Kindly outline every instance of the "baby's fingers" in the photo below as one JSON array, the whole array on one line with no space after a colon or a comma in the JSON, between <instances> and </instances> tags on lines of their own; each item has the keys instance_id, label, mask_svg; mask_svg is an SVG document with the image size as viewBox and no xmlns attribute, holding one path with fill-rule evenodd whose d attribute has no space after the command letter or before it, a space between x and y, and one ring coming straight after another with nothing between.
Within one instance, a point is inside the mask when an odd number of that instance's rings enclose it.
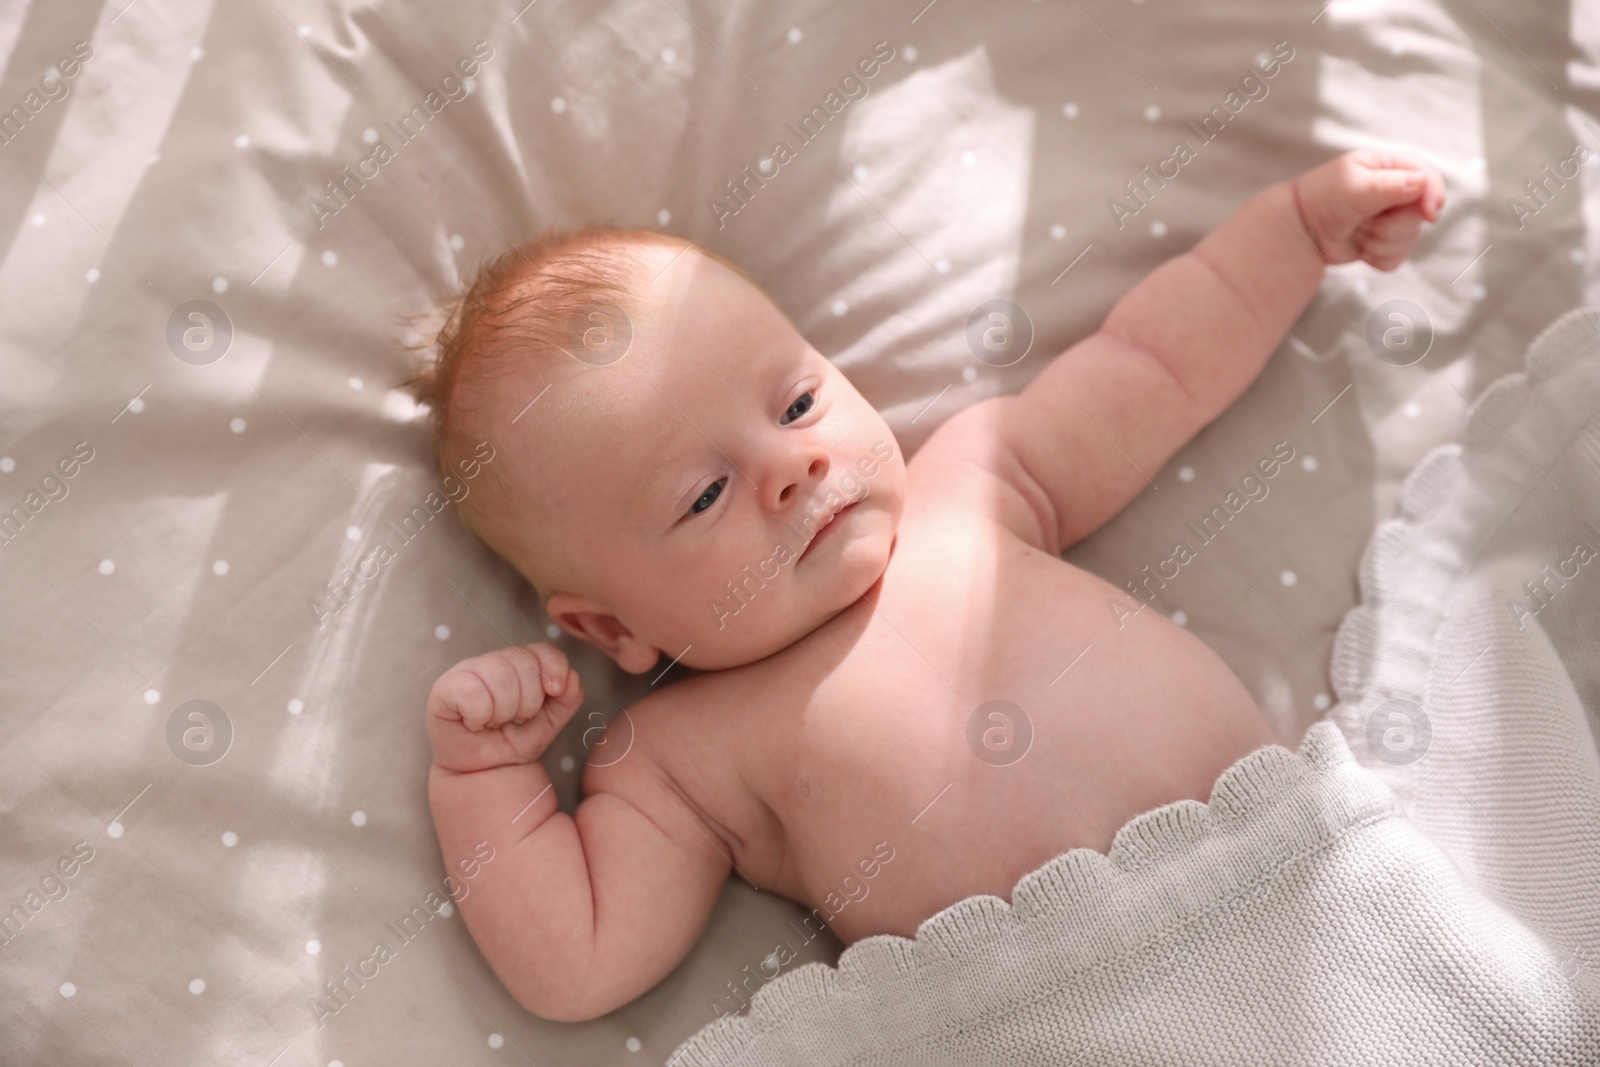
<instances>
[{"instance_id":1,"label":"baby's fingers","mask_svg":"<svg viewBox=\"0 0 1600 1067\"><path fill-rule=\"evenodd\" d=\"M1347 187L1348 203L1359 217L1370 218L1395 207L1416 203L1427 188L1428 176L1420 171L1395 169L1359 172L1350 177Z\"/></svg>"},{"instance_id":2,"label":"baby's fingers","mask_svg":"<svg viewBox=\"0 0 1600 1067\"><path fill-rule=\"evenodd\" d=\"M1340 162L1347 164L1344 180L1355 183L1360 194L1355 199L1369 217L1392 207L1415 203L1426 222L1437 222L1446 200L1443 178L1435 167L1408 154L1378 149L1361 149L1347 154Z\"/></svg>"},{"instance_id":3,"label":"baby's fingers","mask_svg":"<svg viewBox=\"0 0 1600 1067\"><path fill-rule=\"evenodd\" d=\"M1370 221L1363 229L1369 242L1391 247L1398 246L1410 247L1420 235L1423 219L1416 205L1407 205L1400 208L1388 210Z\"/></svg>"},{"instance_id":4,"label":"baby's fingers","mask_svg":"<svg viewBox=\"0 0 1600 1067\"><path fill-rule=\"evenodd\" d=\"M535 759L544 753L583 702L583 694L581 681L576 671L570 670L564 679L561 693L546 700L541 713L525 721L520 719L505 726L503 731L519 755L525 759Z\"/></svg>"},{"instance_id":5,"label":"baby's fingers","mask_svg":"<svg viewBox=\"0 0 1600 1067\"><path fill-rule=\"evenodd\" d=\"M429 716L447 720L452 719L458 720L470 730L479 730L493 716L495 701L487 682L475 672L457 667L447 672L436 681L430 693L427 711Z\"/></svg>"},{"instance_id":6,"label":"baby's fingers","mask_svg":"<svg viewBox=\"0 0 1600 1067\"><path fill-rule=\"evenodd\" d=\"M1381 214L1364 226L1357 239L1362 259L1381 270L1393 270L1406 260L1420 233L1422 218L1416 205L1407 205L1400 208L1391 209Z\"/></svg>"},{"instance_id":7,"label":"baby's fingers","mask_svg":"<svg viewBox=\"0 0 1600 1067\"><path fill-rule=\"evenodd\" d=\"M550 701L566 690L569 670L567 657L555 646L542 642L506 650L505 654L515 666L521 688L521 696L516 713L510 721L522 723L532 718Z\"/></svg>"}]
</instances>

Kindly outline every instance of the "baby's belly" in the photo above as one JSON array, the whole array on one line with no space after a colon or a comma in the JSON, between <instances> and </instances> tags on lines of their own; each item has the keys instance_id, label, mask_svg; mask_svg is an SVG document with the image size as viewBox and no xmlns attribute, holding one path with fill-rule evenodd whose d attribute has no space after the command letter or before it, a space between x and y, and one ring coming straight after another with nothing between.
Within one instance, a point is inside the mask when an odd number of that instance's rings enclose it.
<instances>
[{"instance_id":1,"label":"baby's belly","mask_svg":"<svg viewBox=\"0 0 1600 1067\"><path fill-rule=\"evenodd\" d=\"M979 568L945 567L943 581L895 584L892 564L875 610L861 602L812 638L832 668L803 705L766 720L764 798L783 825L785 858L774 888L814 909L847 944L875 932L913 936L919 922L962 898L982 892L1008 899L1017 879L1068 848L1108 849L1117 829L1138 813L1184 797L1204 801L1221 770L1274 737L1245 687L1208 646L1151 608L1129 615L1136 603L1093 575L1017 543Z\"/></svg>"}]
</instances>

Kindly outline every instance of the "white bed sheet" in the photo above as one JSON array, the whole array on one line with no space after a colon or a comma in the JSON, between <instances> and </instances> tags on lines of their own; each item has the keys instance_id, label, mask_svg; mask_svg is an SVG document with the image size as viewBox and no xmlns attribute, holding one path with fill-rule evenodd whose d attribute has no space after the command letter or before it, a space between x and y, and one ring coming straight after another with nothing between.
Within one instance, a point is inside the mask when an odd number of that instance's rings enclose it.
<instances>
[{"instance_id":1,"label":"white bed sheet","mask_svg":"<svg viewBox=\"0 0 1600 1067\"><path fill-rule=\"evenodd\" d=\"M1376 521L1393 515L1401 478L1429 448L1458 434L1470 398L1563 310L1594 299L1594 166L1560 186L1520 226L1505 202L1584 142L1600 149L1596 15L1577 6L1482 3L1173 3L822 5L605 4L172 3L17 4L0 11L0 109L24 108L0 151L0 505L37 504L0 549L4 711L0 718L0 901L26 908L19 935L0 949L0 1026L7 1062L415 1063L508 1057L539 1063L659 1062L709 1019L727 984L772 951L795 907L730 883L701 945L656 991L601 1020L573 1026L532 1019L498 985L456 916L436 916L404 943L384 926L429 900L445 876L426 806L421 702L434 676L457 658L545 632L535 597L444 510L335 613L312 605L435 487L427 436L404 394L406 316L429 309L482 260L552 224L661 225L739 262L888 416L908 452L962 405L1021 387L1052 354L1091 330L1118 295L1266 185L1358 144L1411 145L1445 171L1452 203L1395 274L1340 267L1251 391L1175 458L1136 503L1067 558L1120 584L1170 552L1172 536L1279 440L1293 445L1296 463L1158 600L1221 652L1292 744L1322 712L1333 629L1356 600L1356 561ZM1106 204L1282 40L1295 58L1121 230ZM881 40L896 56L736 214L720 220L710 201ZM324 185L363 160L479 41L491 47L466 98L445 103L333 213ZM997 295L1019 302L1037 330L1033 352L1004 371L976 365L962 339L970 310ZM1438 332L1424 360L1404 368L1378 361L1363 339L1369 311L1393 297L1421 304ZM226 355L212 363L180 361L166 339L173 312L195 299L221 306L234 330ZM174 757L167 722L192 699L224 710L234 735L222 761L197 767ZM310 1005L382 938L395 955L331 1013ZM632 691L593 656L573 650L598 709ZM564 804L575 800L581 737L571 730L550 756ZM47 895L44 880L82 841L88 860ZM40 79L81 40L91 52L69 79ZM76 448L93 452L69 478L41 484ZM798 958L831 960L839 946L819 937Z\"/></svg>"}]
</instances>

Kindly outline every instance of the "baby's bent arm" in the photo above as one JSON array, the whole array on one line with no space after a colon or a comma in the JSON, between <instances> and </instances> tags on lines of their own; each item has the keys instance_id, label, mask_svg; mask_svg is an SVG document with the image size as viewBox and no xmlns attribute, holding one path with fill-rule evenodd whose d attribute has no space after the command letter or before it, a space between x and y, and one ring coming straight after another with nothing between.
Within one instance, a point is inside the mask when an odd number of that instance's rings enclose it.
<instances>
[{"instance_id":1,"label":"baby's bent arm","mask_svg":"<svg viewBox=\"0 0 1600 1067\"><path fill-rule=\"evenodd\" d=\"M1116 303L1097 333L1058 356L1017 395L983 402L950 419L965 426L944 436L944 448L994 470L1027 503L1016 530L1058 551L1092 532L1123 508L1182 445L1244 392L1314 295L1328 266L1361 259L1380 270L1393 270L1406 260L1425 222L1438 222L1446 198L1443 180L1435 168L1402 152L1359 148L1259 193L1189 251L1163 264Z\"/></svg>"},{"instance_id":2,"label":"baby's bent arm","mask_svg":"<svg viewBox=\"0 0 1600 1067\"><path fill-rule=\"evenodd\" d=\"M1194 401L1201 426L1211 421L1244 392L1282 341L1320 286L1326 263L1302 217L1294 184L1286 181L1264 189L1186 253L1169 260L1132 289L1112 308L1101 328L1156 356Z\"/></svg>"},{"instance_id":3,"label":"baby's bent arm","mask_svg":"<svg viewBox=\"0 0 1600 1067\"><path fill-rule=\"evenodd\" d=\"M1093 532L1126 506L1184 443L1227 408L1252 382L1319 287L1326 262L1307 232L1292 184L1270 185L1189 251L1164 263L1116 302L1099 331L1060 354L1017 395L985 401L952 418L951 423L968 422L970 432L952 431L947 443L973 457L984 450L962 442L994 440L1004 447L990 462L1036 506L1040 543L1057 553Z\"/></svg>"},{"instance_id":4,"label":"baby's bent arm","mask_svg":"<svg viewBox=\"0 0 1600 1067\"><path fill-rule=\"evenodd\" d=\"M559 812L548 773L539 761L458 773L434 764L429 777L430 803L445 859L467 854L475 842L488 839L497 851L458 902L468 928L490 965L519 1003L538 1016L563 1022L591 1019L629 1002L655 985L686 955L704 929L732 865L690 804L672 801L673 785L644 756L636 751L614 765L589 767L584 783L585 798L572 816Z\"/></svg>"}]
</instances>

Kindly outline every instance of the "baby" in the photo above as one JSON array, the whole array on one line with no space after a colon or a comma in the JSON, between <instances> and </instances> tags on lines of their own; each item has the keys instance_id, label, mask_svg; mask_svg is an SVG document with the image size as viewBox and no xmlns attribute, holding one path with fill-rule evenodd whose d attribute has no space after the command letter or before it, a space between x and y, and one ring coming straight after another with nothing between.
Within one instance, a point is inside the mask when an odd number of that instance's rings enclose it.
<instances>
[{"instance_id":1,"label":"baby","mask_svg":"<svg viewBox=\"0 0 1600 1067\"><path fill-rule=\"evenodd\" d=\"M653 692L595 732L577 811L561 812L540 756L584 701L581 681L560 650L544 642L465 659L437 680L427 702L431 807L447 865L487 838L499 854L459 904L469 930L510 993L532 1013L554 1021L596 1018L649 990L683 959L703 930L729 873L800 903L848 944L877 933L913 937L924 919L974 893L1008 898L1018 878L1072 847L1104 849L1131 816L1185 797L1204 802L1222 770L1275 737L1243 684L1205 643L1152 610L1127 619L1106 609L1123 591L1059 557L1125 507L1172 455L1246 390L1319 287L1326 266L1361 259L1384 271L1398 267L1446 199L1439 172L1409 156L1359 149L1261 192L1191 250L1163 264L1114 305L1098 332L1049 361L1019 394L980 401L948 419L908 462L883 418L740 270L681 239L648 232L593 229L544 239L491 263L457 306L420 381L445 470L488 440L498 457L461 509L470 527L536 585L555 624L637 674L683 663L695 673Z\"/></svg>"}]
</instances>

